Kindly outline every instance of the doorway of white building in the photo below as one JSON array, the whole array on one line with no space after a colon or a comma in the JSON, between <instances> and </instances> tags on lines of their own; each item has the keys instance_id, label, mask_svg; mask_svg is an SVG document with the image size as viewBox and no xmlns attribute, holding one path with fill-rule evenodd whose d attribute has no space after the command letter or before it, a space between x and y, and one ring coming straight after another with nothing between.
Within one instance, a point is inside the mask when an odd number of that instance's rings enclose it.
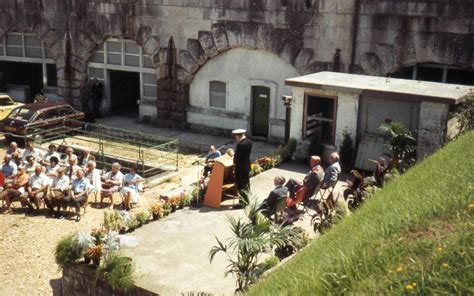
<instances>
[{"instance_id":1,"label":"doorway of white building","mask_svg":"<svg viewBox=\"0 0 474 296\"><path fill-rule=\"evenodd\" d=\"M139 113L140 87L140 73L136 72L109 70L109 82L110 92L111 110L113 115L135 118L137 117Z\"/></svg>"},{"instance_id":2,"label":"doorway of white building","mask_svg":"<svg viewBox=\"0 0 474 296\"><path fill-rule=\"evenodd\" d=\"M268 137L269 125L270 96L270 88L261 86L252 86L252 135L262 137Z\"/></svg>"}]
</instances>

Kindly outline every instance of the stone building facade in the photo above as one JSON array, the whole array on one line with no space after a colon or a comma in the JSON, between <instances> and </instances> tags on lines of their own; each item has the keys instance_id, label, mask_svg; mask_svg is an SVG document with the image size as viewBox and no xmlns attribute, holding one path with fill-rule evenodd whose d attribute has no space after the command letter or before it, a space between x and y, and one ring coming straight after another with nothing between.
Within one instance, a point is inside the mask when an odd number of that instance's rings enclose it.
<instances>
[{"instance_id":1,"label":"stone building facade","mask_svg":"<svg viewBox=\"0 0 474 296\"><path fill-rule=\"evenodd\" d=\"M139 104L138 116L140 120L167 127L195 128L212 132L224 132L234 127L248 128L251 134L269 138L283 139L285 114L281 96L292 93L283 83L286 78L325 70L385 76L410 71L410 75L423 65L442 66L442 80L450 79L448 69L454 69L459 76L473 74L474 58L474 2L470 0L191 0L3 0L0 4L0 61L43 63L43 83L54 78L53 88L59 98L67 99L79 107L87 80L93 76L104 83L105 95L101 108L104 114L114 113L115 96L132 97L131 104ZM45 53L30 60L27 53L32 50L27 37L31 35L38 38ZM14 38L15 34L23 37L23 56L12 51L19 41ZM140 89L133 92L127 84Z\"/></svg>"}]
</instances>

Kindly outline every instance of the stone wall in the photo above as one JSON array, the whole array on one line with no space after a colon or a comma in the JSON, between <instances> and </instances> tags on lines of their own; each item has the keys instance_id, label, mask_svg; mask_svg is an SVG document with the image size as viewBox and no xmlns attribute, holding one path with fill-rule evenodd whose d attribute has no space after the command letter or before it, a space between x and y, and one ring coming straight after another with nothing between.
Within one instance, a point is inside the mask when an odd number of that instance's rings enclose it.
<instances>
[{"instance_id":1,"label":"stone wall","mask_svg":"<svg viewBox=\"0 0 474 296\"><path fill-rule=\"evenodd\" d=\"M157 118L150 118L146 120L166 126L186 126L186 108L189 103L189 85L200 68L209 60L223 52L236 47L264 50L275 54L295 68L301 75L324 70L348 71L378 75L384 75L417 63L432 62L470 68L474 66L473 54L474 50L474 5L473 1L428 0L228 0L3 0L0 4L0 37L9 31L36 33L50 47L57 67L59 95L79 105L80 90L87 78L88 61L95 48L109 37L133 39L143 48L145 53L152 56L156 70L158 83Z\"/></svg>"},{"instance_id":2,"label":"stone wall","mask_svg":"<svg viewBox=\"0 0 474 296\"><path fill-rule=\"evenodd\" d=\"M122 296L129 295L152 296L157 296L158 294L149 291L135 286L126 292L112 290L109 286L102 281L96 279L96 273L94 268L86 266L82 264L78 264L69 268L63 269L63 276L61 279L60 291L55 291L55 296L57 292L60 295L70 295L93 296L99 295L108 296Z\"/></svg>"}]
</instances>

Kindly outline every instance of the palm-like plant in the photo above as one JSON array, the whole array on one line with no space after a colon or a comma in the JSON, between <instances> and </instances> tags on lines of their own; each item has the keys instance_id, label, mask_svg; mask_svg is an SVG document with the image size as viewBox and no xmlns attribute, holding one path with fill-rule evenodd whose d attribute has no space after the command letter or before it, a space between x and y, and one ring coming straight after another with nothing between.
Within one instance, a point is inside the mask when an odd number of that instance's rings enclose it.
<instances>
[{"instance_id":1,"label":"palm-like plant","mask_svg":"<svg viewBox=\"0 0 474 296\"><path fill-rule=\"evenodd\" d=\"M248 222L241 218L227 217L233 236L225 241L221 241L216 236L217 245L212 248L209 253L211 263L217 253L222 252L226 254L229 263L225 272L225 276L232 274L236 277L237 292L242 292L246 290L248 286L256 281L259 275L258 265L259 259L262 254L271 252L273 248L288 244L295 235L294 230L289 226L283 226L272 224L270 220L263 216L260 209L261 204L255 200L249 203L245 209Z\"/></svg>"},{"instance_id":2,"label":"palm-like plant","mask_svg":"<svg viewBox=\"0 0 474 296\"><path fill-rule=\"evenodd\" d=\"M411 131L404 127L403 123L395 122L389 122L387 123L383 123L379 128L379 129L390 136L390 140L387 146L392 152L392 157L399 160L405 161L409 166L415 161L416 157L416 140L415 136Z\"/></svg>"}]
</instances>

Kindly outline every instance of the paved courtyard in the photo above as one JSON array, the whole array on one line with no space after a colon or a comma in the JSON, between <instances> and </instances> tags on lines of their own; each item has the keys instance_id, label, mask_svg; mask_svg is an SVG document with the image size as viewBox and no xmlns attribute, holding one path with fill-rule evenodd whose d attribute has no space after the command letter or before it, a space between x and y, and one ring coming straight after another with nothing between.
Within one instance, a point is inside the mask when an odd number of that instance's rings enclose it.
<instances>
[{"instance_id":1,"label":"paved courtyard","mask_svg":"<svg viewBox=\"0 0 474 296\"><path fill-rule=\"evenodd\" d=\"M231 234L226 218L227 216L244 217L243 210L234 210L214 209L206 207L198 209L191 208L179 211L161 221L154 222L136 230L132 235L138 239L139 245L133 249L127 249L123 252L128 256L132 257L137 267L137 285L164 295L176 295L189 292L202 292L231 295L235 289L235 282L232 276L224 277L224 270L228 263L222 253L217 255L212 263L209 262L208 253L211 248L216 242L215 237L222 239L229 238ZM273 177L278 174L295 178L299 180L304 177L302 166L292 166L271 169L251 179L252 192L263 200L273 188ZM309 221L301 221L299 223L309 225Z\"/></svg>"},{"instance_id":2,"label":"paved courtyard","mask_svg":"<svg viewBox=\"0 0 474 296\"><path fill-rule=\"evenodd\" d=\"M227 262L223 256L217 255L212 265L208 259L208 252L215 243L215 236L224 239L230 236L226 216L243 216L243 210L217 210L204 207L199 209L187 209L179 211L161 221L150 223L132 233L139 241L139 245L133 249L124 249L125 253L133 258L137 266L136 281L138 285L165 295L174 295L183 292L209 292L219 294L232 294L235 288L234 279L230 276L224 279L223 275ZM99 204L92 203L80 223L69 220L61 220L46 218L44 210L39 216L25 216L23 211L17 204L12 215L4 215L0 208L0 295L51 295L54 287L58 284L61 273L54 261L54 251L57 241L69 234L84 230L89 230L100 225L105 211ZM152 127L113 117L102 121L113 126L122 123L122 128L134 129L163 136L179 138L183 143L196 143L196 146L204 148L212 143L217 146L225 144L229 147L235 147L235 143L230 139ZM132 211L145 210L149 205L158 200L160 195L182 188L186 188L198 179L198 173L203 167L195 166L169 174L174 177L160 185L158 177L149 183L150 187L142 196L140 205ZM307 170L307 166L299 164L287 164L280 168L275 168L252 178L252 192L261 199L265 198L273 187L273 177L279 174L301 180ZM270 154L277 147L271 144L254 141L253 159ZM309 221L297 221L298 226L309 229ZM29 283L24 286L19 283Z\"/></svg>"}]
</instances>

